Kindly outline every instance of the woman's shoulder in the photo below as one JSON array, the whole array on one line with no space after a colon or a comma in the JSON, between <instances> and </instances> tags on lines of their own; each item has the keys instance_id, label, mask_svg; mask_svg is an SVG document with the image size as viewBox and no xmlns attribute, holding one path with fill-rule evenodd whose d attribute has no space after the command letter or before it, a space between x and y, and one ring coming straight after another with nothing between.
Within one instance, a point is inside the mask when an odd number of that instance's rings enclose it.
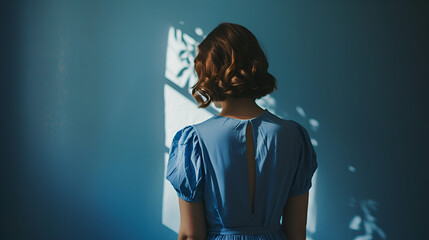
<instances>
[{"instance_id":1,"label":"woman's shoulder","mask_svg":"<svg viewBox=\"0 0 429 240\"><path fill-rule=\"evenodd\" d=\"M193 126L194 125L186 125L180 129L175 133L173 138L173 142L176 142L180 145L184 145L189 142L193 140L191 139L195 139L198 138L196 130Z\"/></svg>"}]
</instances>

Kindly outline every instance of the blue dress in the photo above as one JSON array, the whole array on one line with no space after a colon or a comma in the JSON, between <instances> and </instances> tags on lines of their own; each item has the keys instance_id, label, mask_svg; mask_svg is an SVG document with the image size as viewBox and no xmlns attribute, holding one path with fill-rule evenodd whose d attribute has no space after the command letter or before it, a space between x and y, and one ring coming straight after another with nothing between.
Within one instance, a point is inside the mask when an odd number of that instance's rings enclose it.
<instances>
[{"instance_id":1,"label":"blue dress","mask_svg":"<svg viewBox=\"0 0 429 240\"><path fill-rule=\"evenodd\" d=\"M243 120L215 115L200 123L189 125L176 132L173 138L169 154L166 179L171 183L180 198L189 202L204 201L208 235L207 240L250 240L287 239L281 228L280 219L288 196L299 195L307 192L312 185L311 179L318 165L316 159L316 153L312 145L307 131L303 126L294 121L280 118L265 109L262 114L254 118ZM249 122L252 126L253 136L255 147L255 165L256 171L254 209L252 214L250 198L248 163L246 149L246 127Z\"/></svg>"}]
</instances>

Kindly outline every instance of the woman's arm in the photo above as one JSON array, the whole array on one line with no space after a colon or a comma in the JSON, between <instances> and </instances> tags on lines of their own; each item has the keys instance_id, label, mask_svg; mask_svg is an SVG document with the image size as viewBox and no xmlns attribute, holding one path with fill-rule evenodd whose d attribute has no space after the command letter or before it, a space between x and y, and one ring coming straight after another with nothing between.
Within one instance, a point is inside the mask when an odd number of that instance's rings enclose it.
<instances>
[{"instance_id":1,"label":"woman's arm","mask_svg":"<svg viewBox=\"0 0 429 240\"><path fill-rule=\"evenodd\" d=\"M282 228L286 235L289 240L305 240L306 238L307 208L308 210L308 192L300 195L294 196L289 196L283 210Z\"/></svg>"},{"instance_id":2,"label":"woman's arm","mask_svg":"<svg viewBox=\"0 0 429 240\"><path fill-rule=\"evenodd\" d=\"M207 228L205 216L205 210L203 201L195 202L188 202L180 198L179 197L180 219L180 226L179 231L178 240L205 240L207 236Z\"/></svg>"}]
</instances>

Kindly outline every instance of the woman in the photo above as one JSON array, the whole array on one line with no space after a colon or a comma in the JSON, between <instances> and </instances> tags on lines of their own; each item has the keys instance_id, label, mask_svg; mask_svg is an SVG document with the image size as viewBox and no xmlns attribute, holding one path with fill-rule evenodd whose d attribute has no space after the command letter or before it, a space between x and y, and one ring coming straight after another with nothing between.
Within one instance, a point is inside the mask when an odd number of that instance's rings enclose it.
<instances>
[{"instance_id":1,"label":"woman","mask_svg":"<svg viewBox=\"0 0 429 240\"><path fill-rule=\"evenodd\" d=\"M192 93L201 108L209 106L212 102L223 110L201 123L189 125L176 132L170 148L166 179L171 182L179 197L180 221L179 240L186 239L235 240L272 239L305 240L306 234L308 195L312 177L317 167L316 155L308 134L305 128L293 120L285 120L258 106L254 101L276 90L276 79L267 72L268 66L267 60L254 35L245 27L230 23L221 23L198 45L198 53L195 60L195 69L199 79L193 87Z\"/></svg>"}]
</instances>

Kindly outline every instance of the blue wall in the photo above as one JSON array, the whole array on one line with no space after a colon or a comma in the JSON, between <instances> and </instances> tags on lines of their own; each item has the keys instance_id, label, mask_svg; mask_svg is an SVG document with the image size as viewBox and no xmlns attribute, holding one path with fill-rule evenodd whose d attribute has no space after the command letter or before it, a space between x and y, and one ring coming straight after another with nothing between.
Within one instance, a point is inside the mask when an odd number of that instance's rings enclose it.
<instances>
[{"instance_id":1,"label":"blue wall","mask_svg":"<svg viewBox=\"0 0 429 240\"><path fill-rule=\"evenodd\" d=\"M428 4L423 2L357 1L351 2L339 1L223 1L159 1L14 1L3 3L1 24L4 31L2 57L2 155L1 168L2 190L1 239L177 239L177 234L161 224L161 214L165 147L163 90L168 29L182 21L187 27L200 27L207 33L222 21L243 24L255 34L267 55L271 73L278 79L278 90L271 95L276 99L278 112L288 113L286 117L306 124L306 120L293 110L298 104L322 124L316 135L319 144L316 150L319 158L317 206L317 228L313 239L353 239L366 231L352 228L360 219L365 222L364 204L377 220L371 221L374 239L382 239L377 231L382 230L387 239L422 239L427 235L423 225L428 213L427 200L428 120L427 105L429 40Z\"/></svg>"}]
</instances>

